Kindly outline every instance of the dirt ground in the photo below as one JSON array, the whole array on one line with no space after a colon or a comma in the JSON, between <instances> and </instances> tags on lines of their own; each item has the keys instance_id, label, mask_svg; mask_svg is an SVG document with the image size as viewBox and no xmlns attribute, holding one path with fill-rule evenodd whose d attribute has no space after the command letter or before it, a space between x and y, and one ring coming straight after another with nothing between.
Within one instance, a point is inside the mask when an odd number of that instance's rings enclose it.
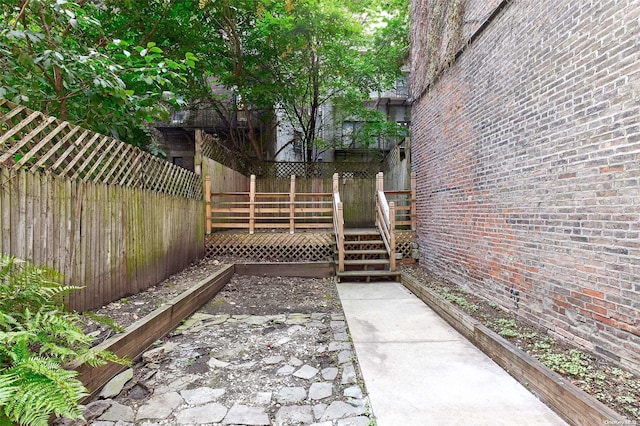
<instances>
[{"instance_id":1,"label":"dirt ground","mask_svg":"<svg viewBox=\"0 0 640 426\"><path fill-rule=\"evenodd\" d=\"M216 297L213 301L203 308L208 314L253 315L266 315L288 313L310 313L317 312L338 313L342 312L336 287L332 279L315 279L291 277L273 277L241 276L235 275ZM113 302L95 311L97 315L108 318L120 327L125 328L191 287L223 267L234 262L234 259L204 259L143 292ZM97 321L88 320L89 324L86 331L95 335L97 345L118 331Z\"/></svg>"}]
</instances>

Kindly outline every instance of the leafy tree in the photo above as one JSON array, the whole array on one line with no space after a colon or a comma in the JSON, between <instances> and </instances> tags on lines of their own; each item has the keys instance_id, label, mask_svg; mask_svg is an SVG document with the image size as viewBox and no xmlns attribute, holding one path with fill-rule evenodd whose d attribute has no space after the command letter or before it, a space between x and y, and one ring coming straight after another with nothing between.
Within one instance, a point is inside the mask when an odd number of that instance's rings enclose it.
<instances>
[{"instance_id":1,"label":"leafy tree","mask_svg":"<svg viewBox=\"0 0 640 426\"><path fill-rule=\"evenodd\" d=\"M220 62L210 70L227 87L234 89L244 104L259 109L277 108L299 133L307 161L311 161L314 150L330 142L318 139L320 124L318 120L320 109L340 98L355 100L361 104L368 99L372 91L381 90L395 80L400 70L398 65L401 48L386 49L381 56L384 36L379 29L401 34L400 23L406 16L406 10L397 5L407 5L406 0L398 0L393 4L400 9L391 14L377 1L346 2L335 0L289 0L284 2L272 0L213 1L201 0L200 6L209 11L213 24L206 27L213 29L203 39ZM256 156L261 159L262 147L257 140L250 138ZM393 65L385 64L391 60Z\"/></svg>"},{"instance_id":2,"label":"leafy tree","mask_svg":"<svg viewBox=\"0 0 640 426\"><path fill-rule=\"evenodd\" d=\"M88 394L82 383L76 379L77 372L65 369L66 365L73 361L86 362L94 367L110 361L127 363L108 351L91 349L92 338L80 329L80 317L77 313L65 312L61 298L76 287L63 286L59 281L59 273L0 254L0 424L47 425L51 415L77 419L83 417L78 401Z\"/></svg>"},{"instance_id":3,"label":"leafy tree","mask_svg":"<svg viewBox=\"0 0 640 426\"><path fill-rule=\"evenodd\" d=\"M117 29L125 18L126 3L54 0L4 0L0 5L0 98L7 98L30 107L103 133L107 133L140 146L147 138L144 123L166 115L169 104L178 102L173 91L185 81L188 65L196 62L195 56L187 53L181 58L169 56L151 39L158 27L153 27L143 35ZM150 2L159 7L161 1Z\"/></svg>"}]
</instances>

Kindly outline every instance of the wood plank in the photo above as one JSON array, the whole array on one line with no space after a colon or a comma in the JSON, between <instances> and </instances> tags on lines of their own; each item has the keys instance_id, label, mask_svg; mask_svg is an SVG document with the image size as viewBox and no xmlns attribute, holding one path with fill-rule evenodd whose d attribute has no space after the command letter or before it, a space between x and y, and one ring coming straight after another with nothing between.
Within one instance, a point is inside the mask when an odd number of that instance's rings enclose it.
<instances>
[{"instance_id":1,"label":"wood plank","mask_svg":"<svg viewBox=\"0 0 640 426\"><path fill-rule=\"evenodd\" d=\"M126 331L107 340L98 346L98 348L112 351L121 356L126 356L132 359L136 359L156 341L172 330L179 322L206 303L228 282L233 274L234 266L230 265L203 280L187 291L128 327ZM111 363L104 366L92 368L85 364L76 364L71 367L80 372L79 378L87 388L90 394L94 394L109 380L126 367Z\"/></svg>"},{"instance_id":2,"label":"wood plank","mask_svg":"<svg viewBox=\"0 0 640 426\"><path fill-rule=\"evenodd\" d=\"M237 275L266 276L295 277L310 278L324 278L335 275L333 264L330 262L261 262L257 263L235 263L235 271Z\"/></svg>"},{"instance_id":3,"label":"wood plank","mask_svg":"<svg viewBox=\"0 0 640 426\"><path fill-rule=\"evenodd\" d=\"M39 133L52 122L55 121L55 117L49 117L27 134L21 137L19 141L14 143L10 148L6 150L4 154L0 155L0 164L2 164L12 157L22 148L28 145L32 138ZM7 141L25 127L35 121L39 118L44 117L40 112L33 112L19 123L5 132L4 134L0 136L0 146L4 145Z\"/></svg>"}]
</instances>

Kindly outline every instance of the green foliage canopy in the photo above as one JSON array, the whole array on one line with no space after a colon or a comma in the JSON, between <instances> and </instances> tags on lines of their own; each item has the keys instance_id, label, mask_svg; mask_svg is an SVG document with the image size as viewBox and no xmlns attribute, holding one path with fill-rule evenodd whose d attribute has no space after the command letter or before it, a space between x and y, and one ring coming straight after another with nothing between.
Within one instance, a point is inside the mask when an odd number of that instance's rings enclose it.
<instances>
[{"instance_id":1,"label":"green foliage canopy","mask_svg":"<svg viewBox=\"0 0 640 426\"><path fill-rule=\"evenodd\" d=\"M182 58L167 54L154 42L142 34L144 29L137 31L121 26L129 8L123 2L105 2L53 0L4 0L0 5L0 98L6 98L29 107L102 133L109 134L137 145L144 145L146 128L142 123L164 117L171 103L179 102L175 95L175 89L186 80L189 65L195 65L195 56L185 52ZM162 2L152 0L149 4L159 8Z\"/></svg>"}]
</instances>

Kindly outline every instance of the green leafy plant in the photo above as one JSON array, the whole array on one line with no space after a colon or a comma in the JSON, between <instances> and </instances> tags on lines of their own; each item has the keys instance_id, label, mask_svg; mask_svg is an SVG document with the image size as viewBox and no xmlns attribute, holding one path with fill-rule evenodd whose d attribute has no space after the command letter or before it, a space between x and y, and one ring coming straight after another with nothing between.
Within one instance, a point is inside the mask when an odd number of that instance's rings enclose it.
<instances>
[{"instance_id":1,"label":"green leafy plant","mask_svg":"<svg viewBox=\"0 0 640 426\"><path fill-rule=\"evenodd\" d=\"M84 334L80 326L80 314L65 311L62 297L79 287L61 285L61 275L50 269L41 267L4 255L0 255L0 424L46 425L52 415L75 419L82 418L80 399L87 395L86 387L76 378L78 372L65 368L72 362L86 362L93 367L110 362L127 363L108 351L91 349L92 338Z\"/></svg>"}]
</instances>

